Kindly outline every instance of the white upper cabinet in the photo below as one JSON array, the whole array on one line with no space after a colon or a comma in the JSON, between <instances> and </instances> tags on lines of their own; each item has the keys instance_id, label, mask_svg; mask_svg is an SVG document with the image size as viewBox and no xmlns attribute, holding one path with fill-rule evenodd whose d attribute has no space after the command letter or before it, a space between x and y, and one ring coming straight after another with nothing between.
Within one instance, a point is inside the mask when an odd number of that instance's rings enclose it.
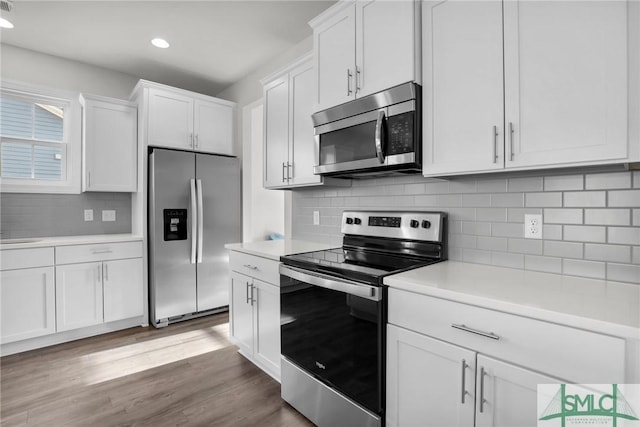
<instances>
[{"instance_id":1,"label":"white upper cabinet","mask_svg":"<svg viewBox=\"0 0 640 427\"><path fill-rule=\"evenodd\" d=\"M421 77L419 12L421 3L412 1L364 0L344 0L310 22L314 32L314 40L316 75L317 84L314 97L314 111L320 111L359 97L374 93L410 81L420 81Z\"/></svg>"},{"instance_id":2,"label":"white upper cabinet","mask_svg":"<svg viewBox=\"0 0 640 427\"><path fill-rule=\"evenodd\" d=\"M264 88L264 188L288 188L302 186L319 185L325 183L325 179L313 173L315 163L315 142L313 124L311 120L314 88L314 75L312 58L308 54L285 69L262 80Z\"/></svg>"},{"instance_id":3,"label":"white upper cabinet","mask_svg":"<svg viewBox=\"0 0 640 427\"><path fill-rule=\"evenodd\" d=\"M623 1L532 2L528 1L447 1L423 3L424 117L424 152L423 171L426 176L482 172L507 169L524 169L638 161L637 131L627 119L638 107L638 78L635 74L637 55L631 47L638 46L638 32L627 31L627 22L638 21L638 7Z\"/></svg>"},{"instance_id":4,"label":"white upper cabinet","mask_svg":"<svg viewBox=\"0 0 640 427\"><path fill-rule=\"evenodd\" d=\"M135 192L137 188L137 109L135 105L125 101L89 95L82 95L80 100L83 106L83 191Z\"/></svg>"},{"instance_id":5,"label":"white upper cabinet","mask_svg":"<svg viewBox=\"0 0 640 427\"><path fill-rule=\"evenodd\" d=\"M147 90L146 96L137 97L144 105L143 111L146 115L145 125L146 145L152 146L227 155L234 155L234 119L235 103L179 89L141 80L134 92L141 90Z\"/></svg>"}]
</instances>

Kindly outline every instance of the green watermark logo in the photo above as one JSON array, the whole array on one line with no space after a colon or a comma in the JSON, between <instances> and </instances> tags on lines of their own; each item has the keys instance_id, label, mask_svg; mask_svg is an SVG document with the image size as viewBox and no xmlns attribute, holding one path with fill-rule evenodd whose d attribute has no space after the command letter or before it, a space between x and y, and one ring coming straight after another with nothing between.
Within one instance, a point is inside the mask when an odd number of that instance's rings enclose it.
<instances>
[{"instance_id":1,"label":"green watermark logo","mask_svg":"<svg viewBox=\"0 0 640 427\"><path fill-rule=\"evenodd\" d=\"M640 384L538 384L538 406L539 410L538 427L592 426L631 427L631 426L640 427L640 420L636 412L640 407Z\"/></svg>"}]
</instances>

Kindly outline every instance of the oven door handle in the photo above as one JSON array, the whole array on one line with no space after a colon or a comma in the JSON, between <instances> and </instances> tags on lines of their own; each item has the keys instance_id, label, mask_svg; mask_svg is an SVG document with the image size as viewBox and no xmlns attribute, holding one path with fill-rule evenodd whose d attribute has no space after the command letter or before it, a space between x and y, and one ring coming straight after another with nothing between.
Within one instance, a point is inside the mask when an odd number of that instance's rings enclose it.
<instances>
[{"instance_id":1,"label":"oven door handle","mask_svg":"<svg viewBox=\"0 0 640 427\"><path fill-rule=\"evenodd\" d=\"M338 291L371 300L378 301L382 300L381 288L380 287L363 284L355 282L350 282L337 279L331 276L317 273L312 274L305 270L280 264L280 274L305 283L324 288Z\"/></svg>"}]
</instances>

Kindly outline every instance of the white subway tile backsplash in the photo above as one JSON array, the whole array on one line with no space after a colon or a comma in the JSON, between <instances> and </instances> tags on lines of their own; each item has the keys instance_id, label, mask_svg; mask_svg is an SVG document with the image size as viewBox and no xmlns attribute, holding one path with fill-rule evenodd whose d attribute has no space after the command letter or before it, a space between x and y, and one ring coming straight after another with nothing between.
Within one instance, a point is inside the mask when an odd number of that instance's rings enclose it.
<instances>
[{"instance_id":1,"label":"white subway tile backsplash","mask_svg":"<svg viewBox=\"0 0 640 427\"><path fill-rule=\"evenodd\" d=\"M496 266L512 268L523 269L524 267L524 255L499 252L492 252L491 257L491 264Z\"/></svg>"},{"instance_id":2,"label":"white subway tile backsplash","mask_svg":"<svg viewBox=\"0 0 640 427\"><path fill-rule=\"evenodd\" d=\"M463 248L467 248L476 249L476 241L477 237L475 236L458 234L451 234L449 240L449 245L453 247Z\"/></svg>"},{"instance_id":3,"label":"white subway tile backsplash","mask_svg":"<svg viewBox=\"0 0 640 427\"><path fill-rule=\"evenodd\" d=\"M622 264L618 264L608 263L607 266L607 280L626 282L634 283L636 284L640 283L640 265Z\"/></svg>"},{"instance_id":4,"label":"white subway tile backsplash","mask_svg":"<svg viewBox=\"0 0 640 427\"><path fill-rule=\"evenodd\" d=\"M563 236L562 231L562 225L557 225L543 224L543 231L542 238L546 240L562 240Z\"/></svg>"},{"instance_id":5,"label":"white subway tile backsplash","mask_svg":"<svg viewBox=\"0 0 640 427\"><path fill-rule=\"evenodd\" d=\"M524 197L523 193L504 193L502 194L491 194L491 207L524 207Z\"/></svg>"},{"instance_id":6,"label":"white subway tile backsplash","mask_svg":"<svg viewBox=\"0 0 640 427\"><path fill-rule=\"evenodd\" d=\"M640 246L637 246L632 248L632 261L630 261L634 264L640 264Z\"/></svg>"},{"instance_id":7,"label":"white subway tile backsplash","mask_svg":"<svg viewBox=\"0 0 640 427\"><path fill-rule=\"evenodd\" d=\"M546 256L564 258L568 258L583 259L583 244L579 243L559 241L543 241L543 254Z\"/></svg>"},{"instance_id":8,"label":"white subway tile backsplash","mask_svg":"<svg viewBox=\"0 0 640 427\"><path fill-rule=\"evenodd\" d=\"M637 171L633 172L633 187L636 188L640 188L640 171Z\"/></svg>"},{"instance_id":9,"label":"white subway tile backsplash","mask_svg":"<svg viewBox=\"0 0 640 427\"><path fill-rule=\"evenodd\" d=\"M477 236L476 248L485 250L507 252L507 239L499 237Z\"/></svg>"},{"instance_id":10,"label":"white subway tile backsplash","mask_svg":"<svg viewBox=\"0 0 640 427\"><path fill-rule=\"evenodd\" d=\"M568 275L592 278L601 279L605 279L606 273L606 264L603 262L586 261L570 259L563 259L563 273Z\"/></svg>"},{"instance_id":11,"label":"white subway tile backsplash","mask_svg":"<svg viewBox=\"0 0 640 427\"><path fill-rule=\"evenodd\" d=\"M638 207L640 204L640 190L622 190L618 191L608 191L608 207Z\"/></svg>"},{"instance_id":12,"label":"white subway tile backsplash","mask_svg":"<svg viewBox=\"0 0 640 427\"><path fill-rule=\"evenodd\" d=\"M484 264L491 264L491 252L481 250L471 249L465 248L467 249L463 249L462 258L463 261L466 262Z\"/></svg>"},{"instance_id":13,"label":"white subway tile backsplash","mask_svg":"<svg viewBox=\"0 0 640 427\"><path fill-rule=\"evenodd\" d=\"M595 244L587 243L584 248L585 254L583 259L590 260L625 263L629 263L631 259L631 247L618 245Z\"/></svg>"},{"instance_id":14,"label":"white subway tile backsplash","mask_svg":"<svg viewBox=\"0 0 640 427\"><path fill-rule=\"evenodd\" d=\"M543 191L543 177L527 177L525 178L512 178L508 179L507 184L507 188L509 192L530 192Z\"/></svg>"},{"instance_id":15,"label":"white subway tile backsplash","mask_svg":"<svg viewBox=\"0 0 640 427\"><path fill-rule=\"evenodd\" d=\"M543 208L548 207L562 207L562 192L542 192L538 193L525 193L525 207L539 207Z\"/></svg>"},{"instance_id":16,"label":"white subway tile backsplash","mask_svg":"<svg viewBox=\"0 0 640 427\"><path fill-rule=\"evenodd\" d=\"M528 270L544 272L560 274L562 273L562 259L558 258L542 256L529 255L525 255L525 269Z\"/></svg>"},{"instance_id":17,"label":"white subway tile backsplash","mask_svg":"<svg viewBox=\"0 0 640 427\"><path fill-rule=\"evenodd\" d=\"M632 224L635 226L640 226L640 209L633 209L632 216Z\"/></svg>"},{"instance_id":18,"label":"white subway tile backsplash","mask_svg":"<svg viewBox=\"0 0 640 427\"><path fill-rule=\"evenodd\" d=\"M422 195L418 196L414 196L414 202L417 207L438 207L438 199L436 195Z\"/></svg>"},{"instance_id":19,"label":"white subway tile backsplash","mask_svg":"<svg viewBox=\"0 0 640 427\"><path fill-rule=\"evenodd\" d=\"M426 185L426 192L430 194L446 194L450 193L449 186L449 182L447 181L444 181L440 182L427 182Z\"/></svg>"},{"instance_id":20,"label":"white subway tile backsplash","mask_svg":"<svg viewBox=\"0 0 640 427\"><path fill-rule=\"evenodd\" d=\"M446 212L448 212L449 218L462 221L476 221L476 210L472 208L452 208L450 209L445 209Z\"/></svg>"},{"instance_id":21,"label":"white subway tile backsplash","mask_svg":"<svg viewBox=\"0 0 640 427\"><path fill-rule=\"evenodd\" d=\"M491 232L492 236L501 237L524 237L524 227L523 223L494 223L491 228Z\"/></svg>"},{"instance_id":22,"label":"white subway tile backsplash","mask_svg":"<svg viewBox=\"0 0 640 427\"><path fill-rule=\"evenodd\" d=\"M602 191L583 191L579 192L564 192L564 207L606 207L606 192Z\"/></svg>"},{"instance_id":23,"label":"white subway tile backsplash","mask_svg":"<svg viewBox=\"0 0 640 427\"><path fill-rule=\"evenodd\" d=\"M640 228L636 227L608 227L608 243L620 244L640 245Z\"/></svg>"},{"instance_id":24,"label":"white subway tile backsplash","mask_svg":"<svg viewBox=\"0 0 640 427\"><path fill-rule=\"evenodd\" d=\"M584 223L591 225L630 225L630 211L627 209L585 209L585 216Z\"/></svg>"},{"instance_id":25,"label":"white subway tile backsplash","mask_svg":"<svg viewBox=\"0 0 640 427\"><path fill-rule=\"evenodd\" d=\"M501 222L506 222L506 218L507 208L476 208L476 221Z\"/></svg>"},{"instance_id":26,"label":"white subway tile backsplash","mask_svg":"<svg viewBox=\"0 0 640 427\"><path fill-rule=\"evenodd\" d=\"M491 207L491 194L463 194L462 199L462 207Z\"/></svg>"},{"instance_id":27,"label":"white subway tile backsplash","mask_svg":"<svg viewBox=\"0 0 640 427\"><path fill-rule=\"evenodd\" d=\"M492 193L507 192L507 179L478 179L476 188L478 193Z\"/></svg>"},{"instance_id":28,"label":"white subway tile backsplash","mask_svg":"<svg viewBox=\"0 0 640 427\"><path fill-rule=\"evenodd\" d=\"M561 175L559 176L548 176L544 177L544 191L559 191L584 190L584 175Z\"/></svg>"},{"instance_id":29,"label":"white subway tile backsplash","mask_svg":"<svg viewBox=\"0 0 640 427\"><path fill-rule=\"evenodd\" d=\"M564 240L567 241L590 242L606 242L606 227L600 226L583 226L565 225L563 232Z\"/></svg>"},{"instance_id":30,"label":"white subway tile backsplash","mask_svg":"<svg viewBox=\"0 0 640 427\"><path fill-rule=\"evenodd\" d=\"M404 190L404 194L423 194L425 193L425 189L426 187L424 183L415 183L411 184L405 184L403 190ZM386 186L389 187L393 187L391 186Z\"/></svg>"},{"instance_id":31,"label":"white subway tile backsplash","mask_svg":"<svg viewBox=\"0 0 640 427\"><path fill-rule=\"evenodd\" d=\"M631 188L631 175L627 172L621 172L619 173L605 173L587 174L585 177L585 187L587 190L594 189L614 189Z\"/></svg>"},{"instance_id":32,"label":"white subway tile backsplash","mask_svg":"<svg viewBox=\"0 0 640 427\"><path fill-rule=\"evenodd\" d=\"M536 255L541 255L543 252L543 245L542 240L528 239L508 238L508 252L517 253L529 254Z\"/></svg>"},{"instance_id":33,"label":"white subway tile backsplash","mask_svg":"<svg viewBox=\"0 0 640 427\"><path fill-rule=\"evenodd\" d=\"M568 208L564 209L544 209L543 216L543 223L562 224L582 224L583 220L583 211L580 209L571 209Z\"/></svg>"},{"instance_id":34,"label":"white subway tile backsplash","mask_svg":"<svg viewBox=\"0 0 640 427\"><path fill-rule=\"evenodd\" d=\"M459 180L454 179L449 182L449 189L451 193L475 193L477 190L477 185L475 179L464 178Z\"/></svg>"},{"instance_id":35,"label":"white subway tile backsplash","mask_svg":"<svg viewBox=\"0 0 640 427\"><path fill-rule=\"evenodd\" d=\"M507 211L507 222L515 222L524 223L525 215L534 214L542 215L543 211L541 208L509 208Z\"/></svg>"},{"instance_id":36,"label":"white subway tile backsplash","mask_svg":"<svg viewBox=\"0 0 640 427\"><path fill-rule=\"evenodd\" d=\"M490 236L492 232L492 227L490 223L480 222L461 221L461 233L470 235L483 236Z\"/></svg>"},{"instance_id":37,"label":"white subway tile backsplash","mask_svg":"<svg viewBox=\"0 0 640 427\"><path fill-rule=\"evenodd\" d=\"M454 261L462 261L463 259L463 249L461 248L449 248L448 259Z\"/></svg>"}]
</instances>

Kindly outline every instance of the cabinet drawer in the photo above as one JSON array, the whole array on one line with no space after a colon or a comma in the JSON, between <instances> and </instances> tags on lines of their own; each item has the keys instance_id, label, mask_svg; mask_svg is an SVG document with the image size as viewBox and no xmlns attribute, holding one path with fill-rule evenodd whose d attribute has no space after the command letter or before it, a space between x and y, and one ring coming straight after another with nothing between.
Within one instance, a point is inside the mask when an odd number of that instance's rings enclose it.
<instances>
[{"instance_id":1,"label":"cabinet drawer","mask_svg":"<svg viewBox=\"0 0 640 427\"><path fill-rule=\"evenodd\" d=\"M65 264L89 262L142 257L142 242L137 241L133 242L122 242L84 245L62 246L55 248L56 258L56 265Z\"/></svg>"},{"instance_id":2,"label":"cabinet drawer","mask_svg":"<svg viewBox=\"0 0 640 427\"><path fill-rule=\"evenodd\" d=\"M625 341L619 338L492 310L404 291L390 289L388 318L390 323L507 361L550 374L571 382L584 383L608 383L625 382ZM471 331L457 328L452 325L485 333L490 336L480 335Z\"/></svg>"},{"instance_id":3,"label":"cabinet drawer","mask_svg":"<svg viewBox=\"0 0 640 427\"><path fill-rule=\"evenodd\" d=\"M28 268L50 266L54 265L54 247L48 247L46 248L12 249L7 250L3 249L0 253L0 266L1 270L7 270Z\"/></svg>"},{"instance_id":4,"label":"cabinet drawer","mask_svg":"<svg viewBox=\"0 0 640 427\"><path fill-rule=\"evenodd\" d=\"M231 270L235 271L266 282L280 286L279 285L280 281L279 270L279 262L273 260L235 251L231 251L230 256L230 266Z\"/></svg>"}]
</instances>

